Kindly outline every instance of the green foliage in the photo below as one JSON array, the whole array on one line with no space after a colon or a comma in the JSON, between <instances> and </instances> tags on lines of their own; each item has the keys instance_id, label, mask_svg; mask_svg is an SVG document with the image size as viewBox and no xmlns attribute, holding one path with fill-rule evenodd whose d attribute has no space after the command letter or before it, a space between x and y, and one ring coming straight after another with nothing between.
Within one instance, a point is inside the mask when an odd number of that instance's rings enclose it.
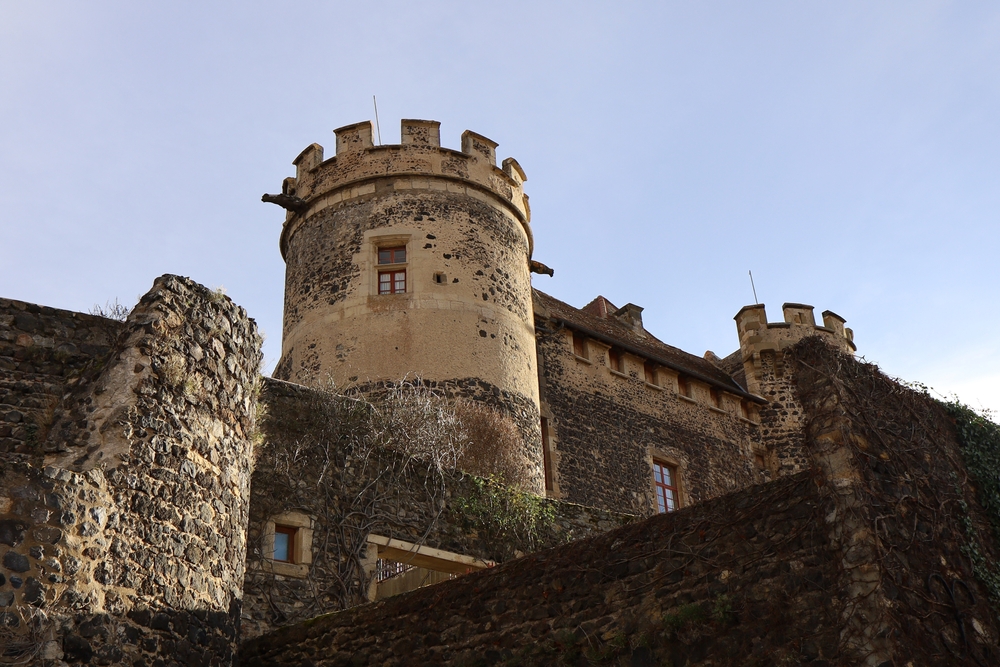
<instances>
[{"instance_id":1,"label":"green foliage","mask_svg":"<svg viewBox=\"0 0 1000 667\"><path fill-rule=\"evenodd\" d=\"M495 477L483 478L469 476L469 493L453 499L453 508L470 526L491 543L498 546L504 552L498 555L505 558L515 555L516 551L527 552L536 550L544 534L555 521L555 508L543 498L517 490L498 481Z\"/></svg>"},{"instance_id":2,"label":"green foliage","mask_svg":"<svg viewBox=\"0 0 1000 667\"><path fill-rule=\"evenodd\" d=\"M968 406L955 400L942 405L954 422L965 465L975 481L978 501L985 510L991 525L995 543L1000 541L1000 426ZM1000 609L1000 572L983 551L981 545L981 538L972 520L967 503L961 500L963 526L968 541L962 550L972 561L975 575L986 588L995 607Z\"/></svg>"},{"instance_id":3,"label":"green foliage","mask_svg":"<svg viewBox=\"0 0 1000 667\"><path fill-rule=\"evenodd\" d=\"M668 631L675 633L694 623L699 623L708 619L709 615L701 605L692 603L680 607L677 611L664 615L663 620L665 626Z\"/></svg>"}]
</instances>

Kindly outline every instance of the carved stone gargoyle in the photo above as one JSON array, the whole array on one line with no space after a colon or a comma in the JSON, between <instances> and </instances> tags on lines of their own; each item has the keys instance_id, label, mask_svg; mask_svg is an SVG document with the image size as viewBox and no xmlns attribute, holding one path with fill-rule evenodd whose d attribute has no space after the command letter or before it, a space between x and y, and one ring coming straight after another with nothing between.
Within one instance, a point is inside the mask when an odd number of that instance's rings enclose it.
<instances>
[{"instance_id":1,"label":"carved stone gargoyle","mask_svg":"<svg viewBox=\"0 0 1000 667\"><path fill-rule=\"evenodd\" d=\"M272 194L264 194L261 199L262 202L276 204L287 210L300 214L304 213L308 208L309 204L304 200L295 196L284 194L270 195Z\"/></svg>"},{"instance_id":2,"label":"carved stone gargoyle","mask_svg":"<svg viewBox=\"0 0 1000 667\"><path fill-rule=\"evenodd\" d=\"M551 268L541 263L534 260L529 260L529 270L534 273L541 274L545 274L550 276L554 276L554 270Z\"/></svg>"}]
</instances>

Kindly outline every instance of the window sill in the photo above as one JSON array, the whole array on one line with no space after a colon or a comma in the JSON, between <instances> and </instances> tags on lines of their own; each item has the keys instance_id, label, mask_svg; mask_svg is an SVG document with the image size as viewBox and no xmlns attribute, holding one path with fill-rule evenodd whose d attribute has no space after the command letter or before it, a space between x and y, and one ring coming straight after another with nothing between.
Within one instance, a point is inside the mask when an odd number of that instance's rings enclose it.
<instances>
[{"instance_id":1,"label":"window sill","mask_svg":"<svg viewBox=\"0 0 1000 667\"><path fill-rule=\"evenodd\" d=\"M293 563L264 559L266 560L259 561L258 566L261 571L273 574L297 578L307 578L309 571L309 565L300 563Z\"/></svg>"},{"instance_id":2,"label":"window sill","mask_svg":"<svg viewBox=\"0 0 1000 667\"><path fill-rule=\"evenodd\" d=\"M696 400L690 397L681 394L677 394L677 398L683 401L685 401L693 404L697 404Z\"/></svg>"},{"instance_id":3,"label":"window sill","mask_svg":"<svg viewBox=\"0 0 1000 667\"><path fill-rule=\"evenodd\" d=\"M663 387L658 385L647 382L645 382L645 386L650 389L652 389L658 391L664 391Z\"/></svg>"},{"instance_id":4,"label":"window sill","mask_svg":"<svg viewBox=\"0 0 1000 667\"><path fill-rule=\"evenodd\" d=\"M576 355L574 353L574 359L575 357L576 361L588 364L592 364L593 363L590 359Z\"/></svg>"},{"instance_id":5,"label":"window sill","mask_svg":"<svg viewBox=\"0 0 1000 667\"><path fill-rule=\"evenodd\" d=\"M609 368L610 373L613 375L618 376L624 378L628 378L628 374L618 371Z\"/></svg>"},{"instance_id":6,"label":"window sill","mask_svg":"<svg viewBox=\"0 0 1000 667\"><path fill-rule=\"evenodd\" d=\"M729 415L730 413L720 408L713 406L709 406L710 411L725 415Z\"/></svg>"},{"instance_id":7,"label":"window sill","mask_svg":"<svg viewBox=\"0 0 1000 667\"><path fill-rule=\"evenodd\" d=\"M756 426L758 426L761 424L757 421L754 421L750 419L741 416L737 418L739 419L739 421Z\"/></svg>"}]
</instances>

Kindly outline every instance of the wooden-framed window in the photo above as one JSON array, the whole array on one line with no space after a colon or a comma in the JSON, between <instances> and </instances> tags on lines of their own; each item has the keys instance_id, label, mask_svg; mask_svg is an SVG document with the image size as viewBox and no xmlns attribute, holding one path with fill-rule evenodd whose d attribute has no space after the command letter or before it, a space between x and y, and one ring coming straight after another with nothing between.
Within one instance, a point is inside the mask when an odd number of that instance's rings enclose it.
<instances>
[{"instance_id":1,"label":"wooden-framed window","mask_svg":"<svg viewBox=\"0 0 1000 667\"><path fill-rule=\"evenodd\" d=\"M378 248L378 264L381 265L406 263L406 246L399 246L393 247Z\"/></svg>"},{"instance_id":2,"label":"wooden-framed window","mask_svg":"<svg viewBox=\"0 0 1000 667\"><path fill-rule=\"evenodd\" d=\"M406 246L396 246L394 247L379 247L377 251L378 255L377 262L379 266L393 266L392 270L379 270L378 275L378 295L406 293L406 268L398 265L406 263Z\"/></svg>"},{"instance_id":3,"label":"wooden-framed window","mask_svg":"<svg viewBox=\"0 0 1000 667\"><path fill-rule=\"evenodd\" d=\"M645 382L651 385L658 386L656 368L656 364L653 362L648 360L644 362L644 370Z\"/></svg>"},{"instance_id":4,"label":"wooden-framed window","mask_svg":"<svg viewBox=\"0 0 1000 667\"><path fill-rule=\"evenodd\" d=\"M275 524L274 529L274 536L272 556L272 560L276 561L292 563L296 563L295 545L298 528L293 526L288 526L279 524Z\"/></svg>"},{"instance_id":5,"label":"wooden-framed window","mask_svg":"<svg viewBox=\"0 0 1000 667\"><path fill-rule=\"evenodd\" d=\"M586 337L578 332L574 331L573 334L573 351L575 356L585 359L589 358L588 354L587 339Z\"/></svg>"},{"instance_id":6,"label":"wooden-framed window","mask_svg":"<svg viewBox=\"0 0 1000 667\"><path fill-rule=\"evenodd\" d=\"M688 378L680 374L677 379L678 389L678 394L687 398L691 398L691 386Z\"/></svg>"},{"instance_id":7,"label":"wooden-framed window","mask_svg":"<svg viewBox=\"0 0 1000 667\"><path fill-rule=\"evenodd\" d=\"M610 348L608 351L609 368L614 371L620 373L624 373L624 361L622 352L615 348Z\"/></svg>"},{"instance_id":8,"label":"wooden-framed window","mask_svg":"<svg viewBox=\"0 0 1000 667\"><path fill-rule=\"evenodd\" d=\"M679 498L677 472L677 467L662 461L654 459L653 464L654 487L657 505L657 513L674 512L679 506Z\"/></svg>"},{"instance_id":9,"label":"wooden-framed window","mask_svg":"<svg viewBox=\"0 0 1000 667\"><path fill-rule=\"evenodd\" d=\"M379 294L397 294L406 292L406 269L392 271L380 271L378 275L379 281Z\"/></svg>"}]
</instances>

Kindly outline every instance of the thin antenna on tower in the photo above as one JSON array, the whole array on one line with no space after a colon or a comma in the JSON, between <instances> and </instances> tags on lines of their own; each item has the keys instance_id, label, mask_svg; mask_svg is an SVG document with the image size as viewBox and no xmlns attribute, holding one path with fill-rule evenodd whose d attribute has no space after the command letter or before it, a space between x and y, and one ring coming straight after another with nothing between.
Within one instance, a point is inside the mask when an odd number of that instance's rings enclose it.
<instances>
[{"instance_id":1,"label":"thin antenna on tower","mask_svg":"<svg viewBox=\"0 0 1000 667\"><path fill-rule=\"evenodd\" d=\"M755 305L759 305L759 301L757 297L753 279L752 275L752 271L748 271L750 278L752 288L755 301Z\"/></svg>"},{"instance_id":2,"label":"thin antenna on tower","mask_svg":"<svg viewBox=\"0 0 1000 667\"><path fill-rule=\"evenodd\" d=\"M377 133L379 145L381 146L381 139L379 123L376 97L377 96L373 95L373 102L375 113Z\"/></svg>"}]
</instances>

